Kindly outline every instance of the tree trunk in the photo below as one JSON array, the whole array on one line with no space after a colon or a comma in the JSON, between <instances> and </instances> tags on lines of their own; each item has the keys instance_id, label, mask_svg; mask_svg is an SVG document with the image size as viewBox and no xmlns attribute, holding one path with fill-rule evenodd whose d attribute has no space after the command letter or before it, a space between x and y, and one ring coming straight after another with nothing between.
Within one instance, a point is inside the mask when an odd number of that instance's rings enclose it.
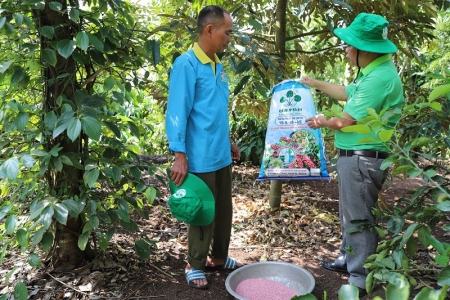
<instances>
[{"instance_id":1,"label":"tree trunk","mask_svg":"<svg viewBox=\"0 0 450 300\"><path fill-rule=\"evenodd\" d=\"M282 181L280 180L272 180L270 186L269 200L269 204L272 210L276 210L280 207L281 197Z\"/></svg>"},{"instance_id":2,"label":"tree trunk","mask_svg":"<svg viewBox=\"0 0 450 300\"><path fill-rule=\"evenodd\" d=\"M59 117L61 114L61 107L57 102L58 97L63 96L75 107L74 95L77 88L76 80L77 74L76 64L72 56L67 59L57 54L57 62L55 66L48 65L43 71L44 83L44 105L46 113L53 112ZM54 267L64 264L79 265L84 259L84 252L78 248L78 238L81 233L83 225L81 218L73 218L69 217L66 225L57 223L55 227L55 235L54 244L50 252L50 256ZM36 12L38 26L51 26L55 28L55 34L53 38L49 39L42 36L40 43L40 49L52 48L50 43L63 39L67 39L72 40L77 33L78 24L74 24L69 18L67 14L67 4L65 0L59 0L63 8L61 11L56 11L50 8L49 3L52 1L46 0L44 10ZM79 183L83 182L81 170L77 168L63 164L62 170L59 172L53 169L51 162L45 175L49 188L54 191L57 196L60 190L67 190L62 193L70 196L80 195ZM47 151L49 151L58 144L62 147L61 153L81 153L81 139L71 141L64 133L53 139L47 139ZM57 77L62 74L70 74L70 76Z\"/></svg>"},{"instance_id":3,"label":"tree trunk","mask_svg":"<svg viewBox=\"0 0 450 300\"><path fill-rule=\"evenodd\" d=\"M286 60L286 49L285 45L286 41L286 20L287 0L279 0L277 4L276 15L276 30L275 34L276 44L276 49L279 54L280 58L284 61ZM278 209L280 206L281 198L281 194L282 180L272 180L270 185L270 189L269 204L272 209Z\"/></svg>"}]
</instances>

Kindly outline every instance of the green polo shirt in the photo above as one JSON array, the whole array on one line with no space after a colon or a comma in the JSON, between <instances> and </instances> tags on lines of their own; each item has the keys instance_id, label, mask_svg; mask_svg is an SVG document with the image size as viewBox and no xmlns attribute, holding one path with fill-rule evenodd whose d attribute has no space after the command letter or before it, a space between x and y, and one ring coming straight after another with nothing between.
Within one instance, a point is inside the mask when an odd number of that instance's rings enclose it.
<instances>
[{"instance_id":1,"label":"green polo shirt","mask_svg":"<svg viewBox=\"0 0 450 300\"><path fill-rule=\"evenodd\" d=\"M346 94L349 96L343 110L357 121L361 120L368 115L366 108L373 108L378 114L385 109L398 109L400 113L404 103L403 90L401 81L390 54L386 54L372 61L369 65L362 69L356 83L352 83L346 87ZM389 144L385 145L376 135L374 132L363 134L352 132L344 132L338 129L335 134L335 146L340 149L351 150L370 150L389 151ZM385 129L393 129L401 117L401 113L391 116Z\"/></svg>"}]
</instances>

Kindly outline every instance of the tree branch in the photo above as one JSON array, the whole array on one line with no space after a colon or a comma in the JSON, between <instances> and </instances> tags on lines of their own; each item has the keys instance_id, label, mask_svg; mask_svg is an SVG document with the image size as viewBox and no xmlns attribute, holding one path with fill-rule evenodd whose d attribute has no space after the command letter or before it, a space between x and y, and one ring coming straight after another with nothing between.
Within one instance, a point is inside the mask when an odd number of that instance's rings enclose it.
<instances>
[{"instance_id":1,"label":"tree branch","mask_svg":"<svg viewBox=\"0 0 450 300\"><path fill-rule=\"evenodd\" d=\"M331 31L327 30L321 30L319 31L312 31L304 33L289 37L286 37L286 41L288 41L293 40L298 38L307 36L320 34L323 33L327 33Z\"/></svg>"},{"instance_id":2,"label":"tree branch","mask_svg":"<svg viewBox=\"0 0 450 300\"><path fill-rule=\"evenodd\" d=\"M332 46L325 48L314 51L297 50L286 50L286 52L293 53L297 53L314 54L319 53L323 51L324 51L338 47L339 46Z\"/></svg>"},{"instance_id":3,"label":"tree branch","mask_svg":"<svg viewBox=\"0 0 450 300\"><path fill-rule=\"evenodd\" d=\"M85 87L88 83L95 79L99 73L108 68L111 63L111 61L108 61L105 65L96 71L88 78L81 84L81 88Z\"/></svg>"}]
</instances>

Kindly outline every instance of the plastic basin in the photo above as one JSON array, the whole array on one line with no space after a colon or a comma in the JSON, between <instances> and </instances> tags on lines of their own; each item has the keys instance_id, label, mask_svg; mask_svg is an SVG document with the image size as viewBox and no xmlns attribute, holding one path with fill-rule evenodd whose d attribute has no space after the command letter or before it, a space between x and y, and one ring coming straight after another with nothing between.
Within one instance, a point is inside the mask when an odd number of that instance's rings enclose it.
<instances>
[{"instance_id":1,"label":"plastic basin","mask_svg":"<svg viewBox=\"0 0 450 300\"><path fill-rule=\"evenodd\" d=\"M297 295L304 295L313 291L315 284L315 279L307 270L294 264L284 262L270 261L265 262L259 262L246 265L237 269L230 273L226 279L225 284L227 290L235 299L242 300L248 300L235 292L239 284L239 283L247 279L256 278L261 278L278 282L297 292Z\"/></svg>"}]
</instances>

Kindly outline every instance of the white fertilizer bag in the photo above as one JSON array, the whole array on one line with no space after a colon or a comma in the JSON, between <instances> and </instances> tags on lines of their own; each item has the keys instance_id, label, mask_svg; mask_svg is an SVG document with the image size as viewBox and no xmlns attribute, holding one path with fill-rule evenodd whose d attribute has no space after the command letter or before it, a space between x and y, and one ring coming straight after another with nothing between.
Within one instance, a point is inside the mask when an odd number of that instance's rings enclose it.
<instances>
[{"instance_id":1,"label":"white fertilizer bag","mask_svg":"<svg viewBox=\"0 0 450 300\"><path fill-rule=\"evenodd\" d=\"M258 180L329 180L330 178L326 168L326 162L324 154L324 148L322 135L320 129L311 129L304 120L317 114L316 111L310 88L294 80L286 80L273 87L269 117L265 142L265 147Z\"/></svg>"}]
</instances>

